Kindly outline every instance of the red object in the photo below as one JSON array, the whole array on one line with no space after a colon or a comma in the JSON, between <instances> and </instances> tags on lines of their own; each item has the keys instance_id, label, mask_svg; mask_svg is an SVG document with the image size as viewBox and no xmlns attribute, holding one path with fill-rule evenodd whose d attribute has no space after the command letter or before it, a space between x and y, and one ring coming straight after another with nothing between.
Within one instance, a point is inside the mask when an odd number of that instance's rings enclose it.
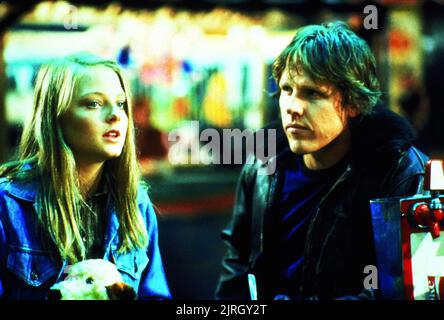
<instances>
[{"instance_id":1,"label":"red object","mask_svg":"<svg viewBox=\"0 0 444 320\"><path fill-rule=\"evenodd\" d=\"M429 228L433 239L435 239L439 237L440 235L440 231L439 222L432 222Z\"/></svg>"},{"instance_id":2,"label":"red object","mask_svg":"<svg viewBox=\"0 0 444 320\"><path fill-rule=\"evenodd\" d=\"M439 236L440 229L439 224L444 214L442 209L435 209L431 215L430 212L429 205L432 198L428 196L424 196L424 197L404 199L400 201L400 210L402 215L401 224L401 234L404 278L405 298L414 301L413 278L412 266L411 237L411 233L421 233L430 231L433 238ZM417 225L428 226L428 230L420 227ZM443 202L444 200L441 196L439 201ZM413 219L408 218L409 214Z\"/></svg>"},{"instance_id":3,"label":"red object","mask_svg":"<svg viewBox=\"0 0 444 320\"><path fill-rule=\"evenodd\" d=\"M189 216L193 215L213 213L217 213L229 210L233 207L234 201L234 193L229 193L205 198L201 198L192 200L186 200L173 203L169 202L163 202L157 201L156 206L160 214L166 215Z\"/></svg>"},{"instance_id":4,"label":"red object","mask_svg":"<svg viewBox=\"0 0 444 320\"><path fill-rule=\"evenodd\" d=\"M421 203L414 208L413 216L415 221L418 225L424 226L428 226L432 222L429 207L426 203Z\"/></svg>"},{"instance_id":5,"label":"red object","mask_svg":"<svg viewBox=\"0 0 444 320\"><path fill-rule=\"evenodd\" d=\"M413 206L413 218L416 223L420 226L428 227L431 234L434 239L440 236L440 231L439 222L443 217L443 212L439 209L431 211L427 203L420 203Z\"/></svg>"},{"instance_id":6,"label":"red object","mask_svg":"<svg viewBox=\"0 0 444 320\"><path fill-rule=\"evenodd\" d=\"M433 214L435 219L438 220L438 221L443 219L444 215L444 213L442 209L435 209L434 211L433 209Z\"/></svg>"},{"instance_id":7,"label":"red object","mask_svg":"<svg viewBox=\"0 0 444 320\"><path fill-rule=\"evenodd\" d=\"M393 30L389 32L389 46L391 50L400 53L404 53L408 51L412 46L412 40L410 36L407 32L400 30Z\"/></svg>"}]
</instances>

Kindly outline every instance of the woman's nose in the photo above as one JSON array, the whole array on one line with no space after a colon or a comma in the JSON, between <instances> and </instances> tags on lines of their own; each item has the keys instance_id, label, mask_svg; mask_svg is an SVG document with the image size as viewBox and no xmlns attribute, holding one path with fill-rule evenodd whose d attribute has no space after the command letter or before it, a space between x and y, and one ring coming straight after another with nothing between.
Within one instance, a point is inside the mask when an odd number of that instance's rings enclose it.
<instances>
[{"instance_id":1,"label":"woman's nose","mask_svg":"<svg viewBox=\"0 0 444 320\"><path fill-rule=\"evenodd\" d=\"M117 105L112 105L111 104L110 109L107 119L108 122L116 122L120 121L120 115L121 109L119 109Z\"/></svg>"}]
</instances>

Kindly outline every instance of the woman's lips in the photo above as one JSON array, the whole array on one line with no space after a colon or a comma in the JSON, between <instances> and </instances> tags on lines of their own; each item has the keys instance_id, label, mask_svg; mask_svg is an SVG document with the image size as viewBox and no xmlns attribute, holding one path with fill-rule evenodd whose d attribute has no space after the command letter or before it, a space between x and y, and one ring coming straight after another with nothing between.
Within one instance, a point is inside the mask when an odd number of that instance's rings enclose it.
<instances>
[{"instance_id":1,"label":"woman's lips","mask_svg":"<svg viewBox=\"0 0 444 320\"><path fill-rule=\"evenodd\" d=\"M120 131L118 130L109 130L111 131L107 131L104 135L103 133L103 138L107 139L106 140L114 142L117 141L120 136Z\"/></svg>"}]
</instances>

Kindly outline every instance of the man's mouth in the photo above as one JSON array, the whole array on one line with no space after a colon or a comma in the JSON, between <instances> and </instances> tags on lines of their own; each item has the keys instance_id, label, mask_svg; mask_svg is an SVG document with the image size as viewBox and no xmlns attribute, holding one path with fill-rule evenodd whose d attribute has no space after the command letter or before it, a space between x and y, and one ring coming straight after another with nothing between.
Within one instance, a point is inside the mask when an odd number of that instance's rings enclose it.
<instances>
[{"instance_id":1,"label":"man's mouth","mask_svg":"<svg viewBox=\"0 0 444 320\"><path fill-rule=\"evenodd\" d=\"M293 123L286 125L286 130L309 130L308 128L299 124Z\"/></svg>"}]
</instances>

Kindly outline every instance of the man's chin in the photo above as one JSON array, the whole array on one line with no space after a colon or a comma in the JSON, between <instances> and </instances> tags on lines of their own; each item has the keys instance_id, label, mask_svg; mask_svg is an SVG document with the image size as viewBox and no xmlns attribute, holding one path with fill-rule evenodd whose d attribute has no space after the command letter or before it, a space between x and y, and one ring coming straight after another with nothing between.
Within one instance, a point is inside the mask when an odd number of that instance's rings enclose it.
<instances>
[{"instance_id":1,"label":"man's chin","mask_svg":"<svg viewBox=\"0 0 444 320\"><path fill-rule=\"evenodd\" d=\"M297 155L302 155L306 154L311 152L302 146L298 144L293 144L290 142L289 144L291 152Z\"/></svg>"}]
</instances>

